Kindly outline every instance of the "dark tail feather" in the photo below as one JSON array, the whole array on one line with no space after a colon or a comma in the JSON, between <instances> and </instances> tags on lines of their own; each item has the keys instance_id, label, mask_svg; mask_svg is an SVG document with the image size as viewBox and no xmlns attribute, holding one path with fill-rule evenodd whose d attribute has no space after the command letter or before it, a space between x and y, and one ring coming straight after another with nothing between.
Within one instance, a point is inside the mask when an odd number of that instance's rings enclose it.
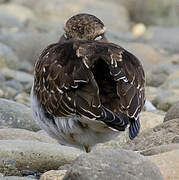
<instances>
[{"instance_id":1,"label":"dark tail feather","mask_svg":"<svg viewBox=\"0 0 179 180\"><path fill-rule=\"evenodd\" d=\"M129 137L132 141L138 134L140 129L140 123L139 118L136 120L133 118L129 120L130 122L129 133Z\"/></svg>"},{"instance_id":2,"label":"dark tail feather","mask_svg":"<svg viewBox=\"0 0 179 180\"><path fill-rule=\"evenodd\" d=\"M114 113L108 109L103 106L102 108L104 116L99 118L98 120L102 121L110 127L115 129L119 131L125 131L126 128L129 123L129 119L127 115L120 113L121 114Z\"/></svg>"}]
</instances>

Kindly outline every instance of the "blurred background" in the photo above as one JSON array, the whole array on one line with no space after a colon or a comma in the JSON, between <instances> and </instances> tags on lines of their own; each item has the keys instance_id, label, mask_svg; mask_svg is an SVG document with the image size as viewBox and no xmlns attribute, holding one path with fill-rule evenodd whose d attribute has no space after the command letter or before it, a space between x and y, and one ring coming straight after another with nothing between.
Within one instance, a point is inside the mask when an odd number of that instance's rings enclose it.
<instances>
[{"instance_id":1,"label":"blurred background","mask_svg":"<svg viewBox=\"0 0 179 180\"><path fill-rule=\"evenodd\" d=\"M143 64L147 75L147 86L146 91L147 99L152 103L152 107L165 112L176 102L179 100L179 0L173 0L110 0L112 1L104 0L50 0L0 0L0 97L10 99L24 104L30 106L29 94L33 79L33 67L36 60L42 49L52 42L57 42L63 31L64 24L68 18L78 13L84 12L94 14L103 21L107 29L107 36L111 42L119 44L139 57Z\"/></svg>"},{"instance_id":2,"label":"blurred background","mask_svg":"<svg viewBox=\"0 0 179 180\"><path fill-rule=\"evenodd\" d=\"M134 150L146 156L158 166L165 180L174 180L179 179L179 158L179 117L179 0L0 0L0 180L2 175L9 176L27 176L34 179L39 179L41 173L51 169L55 170L64 165L69 166L75 158L79 156L80 152L74 149L54 144L58 143L41 130L33 118L30 109L30 92L33 81L33 74L34 64L39 55L44 48L51 43L57 42L63 33L63 28L64 24L68 18L78 13L90 13L95 15L103 21L107 29L107 37L110 42L117 43L137 56L143 64L146 74L146 92L147 102L145 106L145 111L141 112L140 116L141 124L141 130L139 136L133 141L129 140L127 131L123 134L110 142L99 145L95 147L96 150L103 149L113 149L120 148ZM122 159L120 155L117 160L115 153L109 151L113 156L111 163L117 162L112 170L106 172L106 166L102 159L106 160L106 155L97 157L95 155L90 162L94 169L84 164L84 174L87 170L90 178L94 176L97 177L95 173L100 174L106 173L112 176L108 179L114 179L114 172L117 172L122 179L128 174L132 177L143 179L152 171L146 171L146 169L159 172L145 163L141 163L141 157L135 164L136 168L129 158L134 156L127 153ZM51 171L50 179L56 179L56 172ZM81 172L81 164L79 169L74 166L75 170L70 172ZM102 169L96 168L99 162L104 165ZM48 172L43 178L48 180ZM83 161L88 163L88 158ZM149 179L153 179L153 172L152 175Z\"/></svg>"}]
</instances>

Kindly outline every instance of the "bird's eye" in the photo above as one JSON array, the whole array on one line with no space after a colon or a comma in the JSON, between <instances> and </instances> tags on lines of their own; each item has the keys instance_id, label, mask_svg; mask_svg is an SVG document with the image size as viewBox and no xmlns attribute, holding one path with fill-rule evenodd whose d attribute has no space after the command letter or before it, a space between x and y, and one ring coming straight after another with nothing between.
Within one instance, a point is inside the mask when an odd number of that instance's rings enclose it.
<instances>
[{"instance_id":1,"label":"bird's eye","mask_svg":"<svg viewBox=\"0 0 179 180\"><path fill-rule=\"evenodd\" d=\"M102 38L102 36L100 35L96 37L95 40L101 40Z\"/></svg>"}]
</instances>

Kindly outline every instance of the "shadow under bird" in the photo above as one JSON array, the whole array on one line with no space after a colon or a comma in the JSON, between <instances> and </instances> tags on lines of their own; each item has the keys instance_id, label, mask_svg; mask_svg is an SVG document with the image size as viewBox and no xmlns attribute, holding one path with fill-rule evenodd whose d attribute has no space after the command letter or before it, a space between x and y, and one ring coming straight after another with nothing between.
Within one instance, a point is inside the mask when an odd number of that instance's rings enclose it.
<instances>
[{"instance_id":1,"label":"shadow under bird","mask_svg":"<svg viewBox=\"0 0 179 180\"><path fill-rule=\"evenodd\" d=\"M37 120L41 128L45 130L50 136L58 140L60 144L77 147L90 153L91 148L97 144L105 142L117 136L122 132L129 128L129 135L130 139L136 138L140 128L139 115L144 105L145 99L145 77L143 68L139 60L132 54L116 44L109 43L105 37L105 28L103 22L93 15L87 14L77 14L68 20L64 28L65 32L57 43L49 45L40 55L35 65L34 83L31 92L31 106L34 118Z\"/></svg>"}]
</instances>

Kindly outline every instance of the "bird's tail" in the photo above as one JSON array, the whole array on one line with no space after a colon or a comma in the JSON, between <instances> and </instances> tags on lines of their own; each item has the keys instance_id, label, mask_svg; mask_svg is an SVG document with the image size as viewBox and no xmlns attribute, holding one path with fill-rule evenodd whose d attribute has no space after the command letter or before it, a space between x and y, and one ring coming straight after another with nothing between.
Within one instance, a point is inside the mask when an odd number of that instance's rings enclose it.
<instances>
[{"instance_id":1,"label":"bird's tail","mask_svg":"<svg viewBox=\"0 0 179 180\"><path fill-rule=\"evenodd\" d=\"M129 118L130 125L129 130L129 137L132 141L138 134L140 129L140 125L139 116L137 119L131 118Z\"/></svg>"}]
</instances>

